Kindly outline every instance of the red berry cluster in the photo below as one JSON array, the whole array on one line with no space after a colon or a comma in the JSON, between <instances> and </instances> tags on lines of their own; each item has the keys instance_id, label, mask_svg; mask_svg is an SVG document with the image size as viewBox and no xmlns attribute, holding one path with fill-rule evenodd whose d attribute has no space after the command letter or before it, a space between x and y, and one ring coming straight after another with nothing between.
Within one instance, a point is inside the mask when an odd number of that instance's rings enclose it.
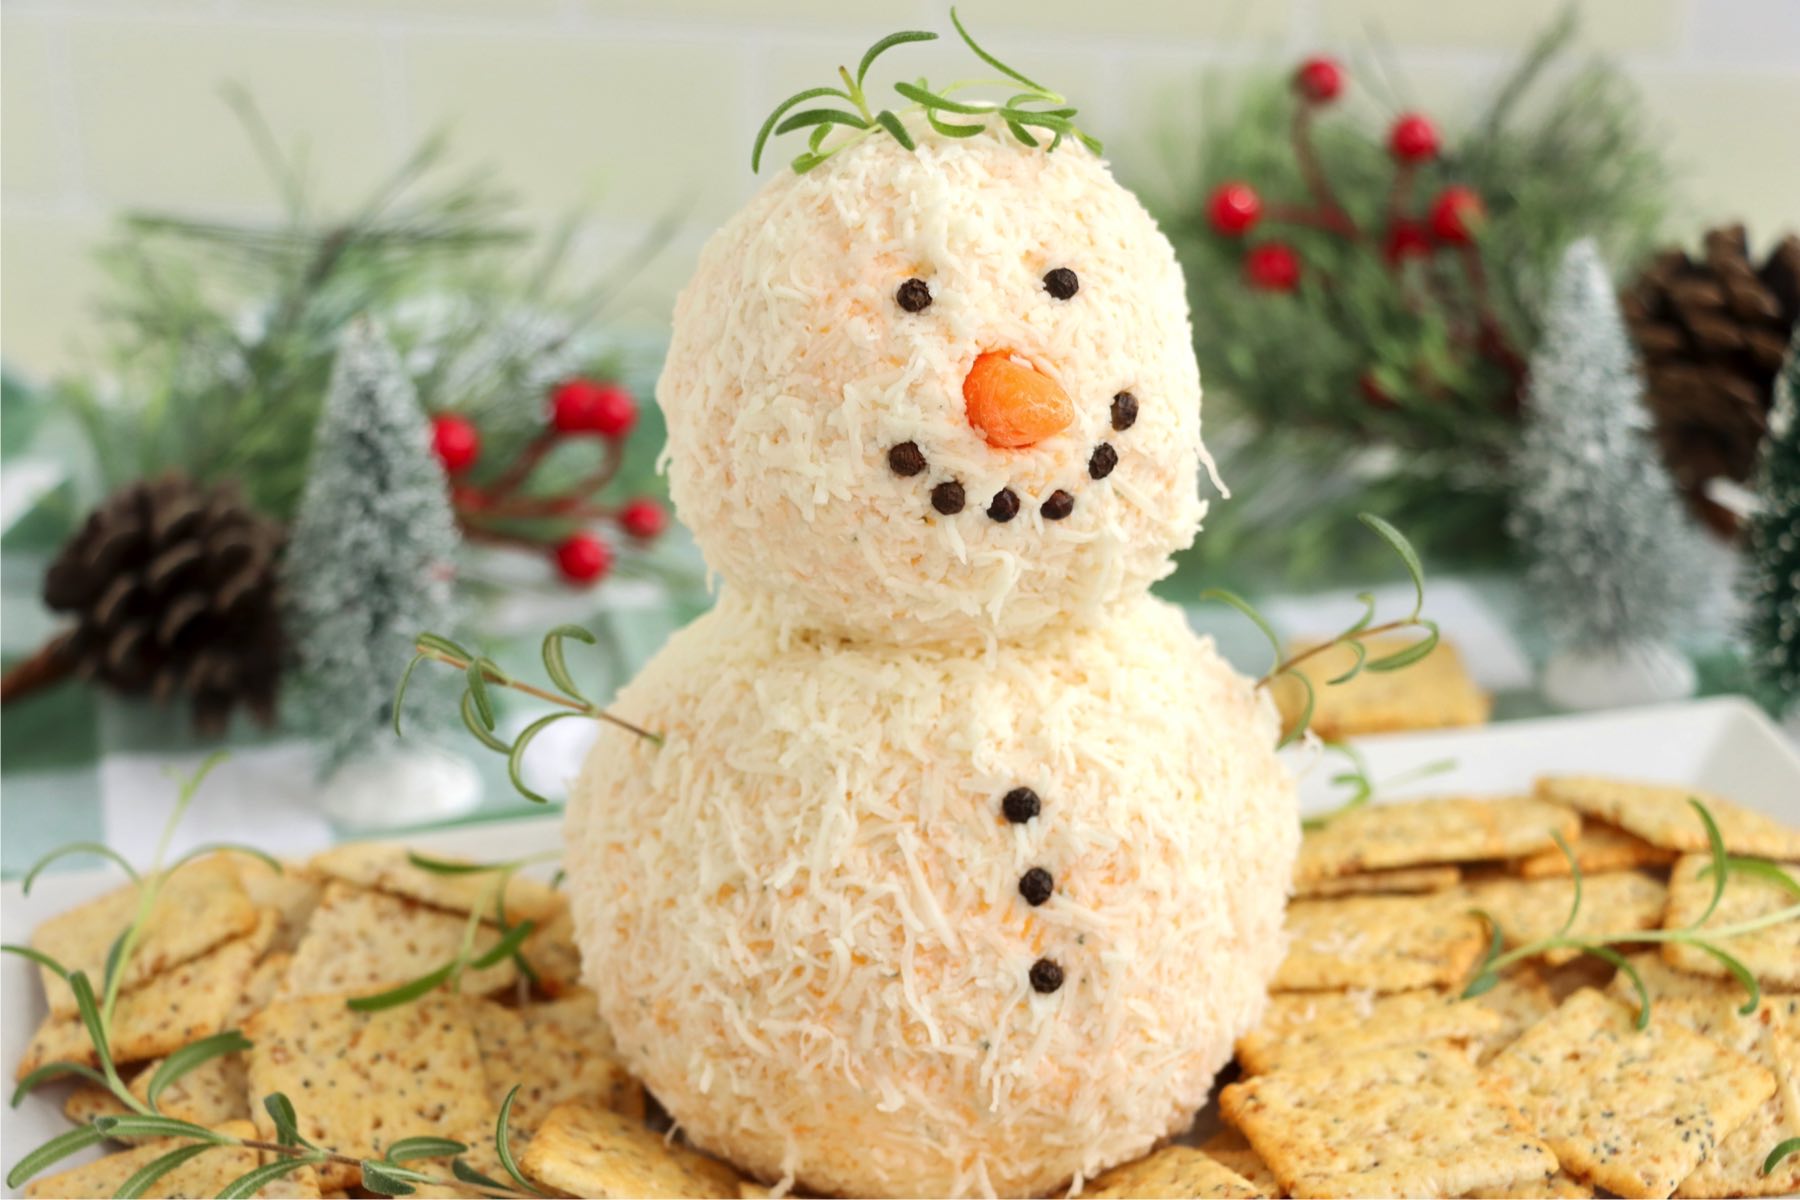
<instances>
[{"instance_id":1,"label":"red berry cluster","mask_svg":"<svg viewBox=\"0 0 1800 1200\"><path fill-rule=\"evenodd\" d=\"M655 539L668 527L666 510L652 498L633 498L613 509L593 499L614 478L623 456L623 443L637 422L638 404L630 391L618 383L577 378L556 385L549 393L546 426L515 458L490 479L479 484L457 480L452 489L453 504L464 535L474 540L547 549L561 576L572 585L595 585L610 572L615 556L612 545L588 528L567 532L567 523L611 520L626 537L641 543ZM565 439L590 436L602 440L603 456L600 468L561 492L526 494L522 489L542 460ZM460 414L445 412L432 417L433 449L452 479L466 475L481 461L482 437L474 423ZM540 529L544 521L563 527L546 540Z\"/></svg>"},{"instance_id":2,"label":"red berry cluster","mask_svg":"<svg viewBox=\"0 0 1800 1200\"><path fill-rule=\"evenodd\" d=\"M1208 222L1219 235L1246 239L1265 216L1274 221L1311 226L1354 239L1362 235L1348 214L1332 197L1314 156L1308 134L1313 111L1334 102L1344 91L1348 76L1340 63L1325 55L1303 60L1293 75L1293 87L1302 104L1295 125L1296 147L1317 201L1313 206L1266 205L1256 189L1245 181L1230 181L1216 187L1207 201ZM1427 256L1439 247L1469 245L1484 213L1479 196L1465 185L1446 186L1431 203L1423 220L1394 211L1380 245L1387 263L1396 267L1409 258ZM1435 123L1420 113L1405 113L1395 120L1388 133L1387 147L1403 177L1397 182L1396 197L1403 196L1414 169L1438 157L1441 141ZM1291 292L1298 287L1303 275L1301 259L1291 243L1272 238L1251 246L1244 255L1243 268L1247 285L1260 291Z\"/></svg>"}]
</instances>

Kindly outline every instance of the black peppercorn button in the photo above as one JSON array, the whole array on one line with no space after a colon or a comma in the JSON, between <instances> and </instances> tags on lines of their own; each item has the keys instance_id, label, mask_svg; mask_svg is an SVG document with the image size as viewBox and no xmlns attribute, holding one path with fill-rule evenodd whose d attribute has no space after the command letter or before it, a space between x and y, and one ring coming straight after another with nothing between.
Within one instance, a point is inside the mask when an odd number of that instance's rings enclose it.
<instances>
[{"instance_id":1,"label":"black peppercorn button","mask_svg":"<svg viewBox=\"0 0 1800 1200\"><path fill-rule=\"evenodd\" d=\"M1002 524L1010 521L1021 511L1018 496L1010 489L1003 489L994 496L987 510L987 517Z\"/></svg>"},{"instance_id":2,"label":"black peppercorn button","mask_svg":"<svg viewBox=\"0 0 1800 1200\"><path fill-rule=\"evenodd\" d=\"M897 304L907 313L918 313L929 307L933 299L928 285L924 280L914 277L903 282L897 290L895 297Z\"/></svg>"},{"instance_id":3,"label":"black peppercorn button","mask_svg":"<svg viewBox=\"0 0 1800 1200\"><path fill-rule=\"evenodd\" d=\"M1008 822L1021 825L1039 815L1041 808L1040 797L1030 787L1019 787L1008 792L1002 800L1002 810Z\"/></svg>"},{"instance_id":4,"label":"black peppercorn button","mask_svg":"<svg viewBox=\"0 0 1800 1200\"><path fill-rule=\"evenodd\" d=\"M909 441L894 445L888 453L888 462L890 467L896 474L907 477L916 476L926 468L926 459L916 443Z\"/></svg>"},{"instance_id":5,"label":"black peppercorn button","mask_svg":"<svg viewBox=\"0 0 1800 1200\"><path fill-rule=\"evenodd\" d=\"M1092 452L1088 466L1089 476L1096 481L1106 478L1117 465L1118 457L1114 448L1109 443L1101 443Z\"/></svg>"},{"instance_id":6,"label":"black peppercorn button","mask_svg":"<svg viewBox=\"0 0 1800 1200\"><path fill-rule=\"evenodd\" d=\"M1041 994L1055 993L1064 983L1064 974L1062 968L1053 960L1046 958L1040 958L1032 966L1029 973L1030 983L1034 990Z\"/></svg>"},{"instance_id":7,"label":"black peppercorn button","mask_svg":"<svg viewBox=\"0 0 1800 1200\"><path fill-rule=\"evenodd\" d=\"M1046 520L1061 520L1070 515L1075 503L1074 498L1066 491L1057 489L1041 504L1040 511Z\"/></svg>"},{"instance_id":8,"label":"black peppercorn button","mask_svg":"<svg viewBox=\"0 0 1800 1200\"><path fill-rule=\"evenodd\" d=\"M1058 300L1067 300L1074 296L1079 289L1079 280L1071 269L1059 267L1048 272L1042 279L1046 291Z\"/></svg>"},{"instance_id":9,"label":"black peppercorn button","mask_svg":"<svg viewBox=\"0 0 1800 1200\"><path fill-rule=\"evenodd\" d=\"M1054 881L1052 875L1046 870L1040 867L1032 867L1020 878L1018 889L1022 897L1033 907L1040 906L1050 898L1054 890Z\"/></svg>"},{"instance_id":10,"label":"black peppercorn button","mask_svg":"<svg viewBox=\"0 0 1800 1200\"><path fill-rule=\"evenodd\" d=\"M1138 416L1138 402L1133 394L1127 391L1116 394L1111 404L1111 421L1115 430L1123 431L1132 427Z\"/></svg>"},{"instance_id":11,"label":"black peppercorn button","mask_svg":"<svg viewBox=\"0 0 1800 1200\"><path fill-rule=\"evenodd\" d=\"M940 483L934 487L931 494L932 505L940 514L953 515L961 511L965 504L965 495L963 487L959 482L953 480Z\"/></svg>"}]
</instances>

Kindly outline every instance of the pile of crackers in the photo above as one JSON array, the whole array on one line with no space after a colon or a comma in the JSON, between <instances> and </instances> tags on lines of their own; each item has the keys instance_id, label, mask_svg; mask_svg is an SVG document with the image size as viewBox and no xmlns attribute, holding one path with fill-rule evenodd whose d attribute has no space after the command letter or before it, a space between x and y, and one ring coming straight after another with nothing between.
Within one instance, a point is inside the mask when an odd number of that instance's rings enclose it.
<instances>
[{"instance_id":1,"label":"pile of crackers","mask_svg":"<svg viewBox=\"0 0 1800 1200\"><path fill-rule=\"evenodd\" d=\"M1491 937L1474 908L1493 914L1513 945L1557 933L1575 891L1560 835L1581 865L1583 902L1573 933L1595 935L1688 926L1711 901L1707 834L1683 790L1588 777L1543 778L1531 796L1442 798L1353 809L1304 839L1288 921L1291 946L1262 1025L1237 1043L1237 1076L1220 1094L1221 1127L1199 1144L1173 1144L1089 1182L1084 1196L1416 1196L1738 1196L1800 1192L1800 1156L1763 1175L1767 1151L1800 1132L1800 922L1789 921L1728 942L1765 992L1754 1014L1739 1014L1746 994L1718 961L1691 945L1634 948L1630 958L1653 995L1653 1022L1638 1031L1636 991L1606 964L1565 951L1520 963L1477 999L1458 999ZM511 1137L523 1171L547 1193L597 1197L764 1197L766 1188L672 1138L642 1088L618 1063L591 994L581 988L566 901L543 883L512 878L496 917L535 924L522 948L532 979L511 960L464 974L460 988L371 1013L347 1008L347 999L386 991L451 961L474 914L496 909L491 875L427 872L392 845L345 845L278 873L253 857L221 853L170 875L123 981L112 1046L140 1098L161 1059L196 1039L240 1027L254 1048L203 1064L161 1094L164 1113L246 1137L276 1137L260 1098L279 1091L293 1099L304 1137L354 1157L379 1158L395 1140L429 1133L468 1143L467 1165L504 1180L492 1143L499 1103L517 1085ZM137 908L135 885L53 918L34 934L36 948L99 979L108 948ZM1800 875L1800 834L1719 797L1702 795L1731 854L1774 860ZM105 1196L173 1144L153 1142L33 1182L32 1196ZM96 1061L66 984L45 972L49 1012L19 1072L56 1060ZM161 1180L148 1195L209 1197L264 1157L252 1148L203 1153ZM1779 885L1734 874L1706 928L1744 921L1795 903ZM260 1196L366 1196L354 1165L328 1163L273 1183ZM81 1086L67 1095L66 1113L77 1122L122 1110L106 1090ZM477 949L497 943L500 926L483 919ZM448 1177L448 1160L407 1164Z\"/></svg>"},{"instance_id":2,"label":"pile of crackers","mask_svg":"<svg viewBox=\"0 0 1800 1200\"><path fill-rule=\"evenodd\" d=\"M1292 941L1261 1026L1237 1043L1239 1078L1220 1094L1221 1129L1197 1147L1172 1146L1099 1179L1088 1194L1112 1196L1755 1196L1800 1192L1800 1155L1762 1174L1768 1152L1800 1131L1800 921L1793 920L1719 943L1755 973L1764 996L1753 1014L1739 1014L1748 994L1720 962L1693 945L1625 946L1652 998L1650 1026L1639 1032L1637 990L1609 964L1565 948L1506 969L1496 987L1470 1000L1457 999L1486 953L1491 930L1471 909L1493 914L1510 946L1557 935L1570 908L1575 882L1556 835L1568 843L1582 871L1582 903L1571 933L1595 937L1686 927L1704 914L1713 892L1706 828L1687 801L1694 794L1715 816L1729 854L1777 861L1800 879L1800 833L1719 797L1617 780L1571 776L1540 779L1531 796L1443 798L1351 809L1304 839L1287 924ZM1797 898L1776 884L1734 873L1705 929L1741 922L1794 905Z\"/></svg>"},{"instance_id":3,"label":"pile of crackers","mask_svg":"<svg viewBox=\"0 0 1800 1200\"><path fill-rule=\"evenodd\" d=\"M176 1079L159 1097L160 1112L242 1137L274 1140L277 1130L260 1100L277 1091L293 1100L302 1136L346 1155L378 1159L395 1140L429 1134L465 1142L467 1165L496 1180L508 1178L493 1149L499 1105L516 1084L510 1140L523 1170L551 1195L732 1197L764 1194L728 1167L669 1140L646 1125L646 1094L617 1061L593 996L578 984L578 958L565 898L541 882L514 876L500 898L493 873L443 874L419 868L401 846L351 843L277 871L252 856L220 852L170 874L125 973L112 1027L112 1053L139 1099L163 1058L193 1041L236 1027L253 1042L252 1050L211 1060ZM111 943L135 915L139 891L134 884L47 921L33 935L33 946L98 981ZM449 963L458 954L472 912L482 913L476 952L500 940L499 920L534 923L521 951L536 980L526 978L512 959L463 974L459 992L440 991L381 1011L356 1012L345 1001L387 991ZM53 1061L98 1062L68 986L46 969L42 975L50 1013L30 1042L19 1076ZM33 1181L28 1196L109 1196L137 1170L181 1143L159 1140ZM211 1196L268 1157L250 1148L210 1149L161 1179L146 1196ZM273 1197L367 1195L355 1165L329 1163L296 1172L255 1194ZM64 1111L76 1123L126 1110L100 1086L81 1086L67 1094ZM405 1165L448 1179L450 1160L424 1160ZM414 1195L469 1196L470 1191L421 1187Z\"/></svg>"}]
</instances>

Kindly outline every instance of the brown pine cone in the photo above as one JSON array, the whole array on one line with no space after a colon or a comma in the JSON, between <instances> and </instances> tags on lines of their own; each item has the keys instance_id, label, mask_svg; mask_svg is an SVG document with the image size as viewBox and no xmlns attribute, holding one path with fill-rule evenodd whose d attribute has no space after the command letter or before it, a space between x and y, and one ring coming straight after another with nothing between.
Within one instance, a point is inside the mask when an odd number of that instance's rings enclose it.
<instances>
[{"instance_id":1,"label":"brown pine cone","mask_svg":"<svg viewBox=\"0 0 1800 1200\"><path fill-rule=\"evenodd\" d=\"M42 594L49 607L77 619L60 650L77 672L117 691L166 703L183 696L191 703L196 730L208 734L222 731L235 705L242 704L264 725L273 721L281 659L276 563L285 537L280 525L249 508L233 484L204 488L178 473L124 486L105 500L59 553L46 572Z\"/></svg>"},{"instance_id":2,"label":"brown pine cone","mask_svg":"<svg viewBox=\"0 0 1800 1200\"><path fill-rule=\"evenodd\" d=\"M1623 312L1644 361L1647 400L1666 462L1697 515L1722 534L1736 533L1736 518L1704 497L1707 481L1720 476L1742 483L1750 477L1766 429L1773 384L1791 330L1800 316L1800 237L1786 235L1758 267L1753 264L1742 224L1709 230L1698 259L1675 247L1658 254L1621 297Z\"/></svg>"}]
</instances>

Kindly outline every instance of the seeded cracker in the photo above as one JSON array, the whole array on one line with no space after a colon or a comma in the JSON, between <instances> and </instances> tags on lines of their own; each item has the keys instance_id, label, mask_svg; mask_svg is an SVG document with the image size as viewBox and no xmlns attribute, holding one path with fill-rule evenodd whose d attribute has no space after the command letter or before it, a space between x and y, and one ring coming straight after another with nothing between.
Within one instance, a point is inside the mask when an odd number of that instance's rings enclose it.
<instances>
[{"instance_id":1,"label":"seeded cracker","mask_svg":"<svg viewBox=\"0 0 1800 1200\"><path fill-rule=\"evenodd\" d=\"M1279 1182L1267 1165L1238 1130L1223 1125L1199 1147L1205 1152L1241 1176L1262 1195L1271 1197L1284 1196Z\"/></svg>"},{"instance_id":2,"label":"seeded cracker","mask_svg":"<svg viewBox=\"0 0 1800 1200\"><path fill-rule=\"evenodd\" d=\"M1674 861L1674 852L1658 847L1619 827L1593 818L1584 818L1579 835L1570 847L1584 876L1637 868L1666 865ZM1569 860L1560 848L1554 847L1513 862L1513 869L1524 878L1568 877L1571 873Z\"/></svg>"},{"instance_id":3,"label":"seeded cracker","mask_svg":"<svg viewBox=\"0 0 1800 1200\"><path fill-rule=\"evenodd\" d=\"M466 914L480 907L484 917L494 917L494 886L498 875L490 872L448 874L430 871L411 864L407 847L398 844L365 842L344 844L316 855L310 862L311 868L329 877L366 888L417 901L441 909ZM507 883L505 917L510 924L529 919L541 926L566 908L563 897L543 883L515 874Z\"/></svg>"},{"instance_id":4,"label":"seeded cracker","mask_svg":"<svg viewBox=\"0 0 1800 1200\"><path fill-rule=\"evenodd\" d=\"M736 1198L740 1179L729 1166L680 1145L670 1143L638 1121L598 1106L573 1102L555 1107L519 1159L525 1175L570 1195L605 1200L616 1198Z\"/></svg>"},{"instance_id":5,"label":"seeded cracker","mask_svg":"<svg viewBox=\"0 0 1800 1200\"><path fill-rule=\"evenodd\" d=\"M122 989L135 988L166 969L192 960L224 942L252 931L257 922L257 909L247 897L234 869L216 857L184 865L168 876L121 982ZM106 958L117 936L135 920L140 888L134 883L43 922L33 934L30 945L61 962L71 973L83 970L98 991L104 977ZM78 1011L71 989L45 967L40 972L53 1016L75 1016Z\"/></svg>"},{"instance_id":6,"label":"seeded cracker","mask_svg":"<svg viewBox=\"0 0 1800 1200\"><path fill-rule=\"evenodd\" d=\"M1767 996L1756 1012L1746 1017L1738 1012L1742 996L1730 999L1692 999L1658 1002L1653 1011L1655 1020L1671 1020L1738 1052L1770 1070L1778 1080L1777 1090L1737 1129L1724 1138L1716 1150L1680 1185L1675 1194L1686 1197L1784 1195L1800 1191L1800 1158L1789 1156L1768 1176L1761 1169L1770 1149L1789 1137L1800 1136L1800 996Z\"/></svg>"},{"instance_id":7,"label":"seeded cracker","mask_svg":"<svg viewBox=\"0 0 1800 1200\"><path fill-rule=\"evenodd\" d=\"M410 1003L366 1014L348 1008L340 994L277 1002L247 1022L245 1032L255 1045L248 1055L251 1093L260 1097L280 1090L295 1100L302 1135L345 1154L378 1158L391 1140L420 1134L492 1129L497 1114L480 1061L480 1048L464 997L431 995ZM360 1183L359 1171L341 1163L321 1166L322 1187ZM274 1125L259 1107L254 1119L265 1137L274 1135Z\"/></svg>"},{"instance_id":8,"label":"seeded cracker","mask_svg":"<svg viewBox=\"0 0 1800 1200\"><path fill-rule=\"evenodd\" d=\"M1514 1041L1528 1028L1535 1024L1556 1007L1557 1001L1541 972L1534 963L1518 964L1502 974L1499 982L1485 993L1467 1002L1494 1013L1501 1023L1497 1029L1483 1038L1480 1060L1484 1061Z\"/></svg>"},{"instance_id":9,"label":"seeded cracker","mask_svg":"<svg viewBox=\"0 0 1800 1200\"><path fill-rule=\"evenodd\" d=\"M1293 902L1286 913L1291 946L1271 985L1273 990L1309 991L1359 988L1382 992L1396 992L1428 987L1448 987L1461 981L1482 952L1487 936L1483 922L1434 895L1418 896L1385 896Z\"/></svg>"},{"instance_id":10,"label":"seeded cracker","mask_svg":"<svg viewBox=\"0 0 1800 1200\"><path fill-rule=\"evenodd\" d=\"M335 882L328 887L301 940L280 995L283 999L338 993L366 995L384 991L442 967L456 956L465 934L468 917L427 907L416 902ZM491 967L464 972L461 991L480 996L511 985L517 978L517 967L509 958ZM475 942L477 953L492 946L500 937L494 928L482 923Z\"/></svg>"},{"instance_id":11,"label":"seeded cracker","mask_svg":"<svg viewBox=\"0 0 1800 1200\"><path fill-rule=\"evenodd\" d=\"M1455 887L1461 880L1461 871L1451 864L1376 871L1295 882L1295 896L1301 898L1318 898L1362 894L1412 894L1442 891Z\"/></svg>"},{"instance_id":12,"label":"seeded cracker","mask_svg":"<svg viewBox=\"0 0 1800 1200\"><path fill-rule=\"evenodd\" d=\"M1095 1179L1082 1193L1084 1197L1107 1198L1217 1198L1221 1200L1250 1200L1266 1195L1247 1180L1201 1150L1181 1145L1171 1145L1142 1158L1113 1168Z\"/></svg>"},{"instance_id":13,"label":"seeded cracker","mask_svg":"<svg viewBox=\"0 0 1800 1200\"><path fill-rule=\"evenodd\" d=\"M1334 739L1368 733L1483 724L1491 714L1491 699L1474 684L1453 644L1442 642L1428 655L1403 671L1388 673L1366 671L1346 683L1328 687L1328 682L1356 665L1352 651L1340 645L1311 658L1298 668L1313 684L1314 705L1310 726L1321 738ZM1296 682L1278 677L1272 691L1282 713L1284 729L1297 720L1304 705L1304 693ZM1375 638L1366 643L1371 660L1407 647L1412 640L1404 638ZM1318 643L1294 645L1296 653Z\"/></svg>"},{"instance_id":14,"label":"seeded cracker","mask_svg":"<svg viewBox=\"0 0 1800 1200\"><path fill-rule=\"evenodd\" d=\"M1716 1146L1747 1119L1776 1088L1774 1074L1753 1061L1671 1021L1653 1019L1647 1030L1637 1031L1630 1007L1592 989L1580 991L1500 1054L1486 1067L1486 1076L1518 1105L1527 1121L1570 1171L1622 1197L1668 1197Z\"/></svg>"},{"instance_id":15,"label":"seeded cracker","mask_svg":"<svg viewBox=\"0 0 1800 1200\"><path fill-rule=\"evenodd\" d=\"M1723 946L1750 970L1764 986L1783 990L1800 989L1800 920L1791 919L1763 929L1730 938ZM1739 874L1730 874L1718 906L1702 928L1709 929L1759 918L1795 904L1795 896L1775 883ZM1709 855L1688 855L1678 860L1670 881L1670 898L1663 927L1671 929L1686 927L1703 915L1711 899L1715 880L1701 874L1711 862ZM1680 970L1723 978L1729 973L1721 963L1696 947L1668 942L1661 948L1668 963ZM1791 878L1800 879L1800 863L1777 863Z\"/></svg>"},{"instance_id":16,"label":"seeded cracker","mask_svg":"<svg viewBox=\"0 0 1800 1200\"><path fill-rule=\"evenodd\" d=\"M1535 1180L1505 1188L1486 1190L1470 1194L1470 1199L1489 1200L1577 1200L1594 1197L1596 1193L1593 1187L1559 1169L1549 1180Z\"/></svg>"},{"instance_id":17,"label":"seeded cracker","mask_svg":"<svg viewBox=\"0 0 1800 1200\"><path fill-rule=\"evenodd\" d=\"M1463 1049L1441 1042L1383 1050L1313 1066L1275 1072L1225 1087L1220 1100L1225 1118L1244 1133L1289 1193L1294 1197L1373 1196L1426 1197L1466 1195L1550 1177L1558 1168L1550 1149L1524 1131L1512 1106L1481 1084Z\"/></svg>"},{"instance_id":18,"label":"seeded cracker","mask_svg":"<svg viewBox=\"0 0 1800 1200\"><path fill-rule=\"evenodd\" d=\"M322 895L322 880L303 864L289 861L279 873L254 855L226 852L220 856L234 867L247 896L258 909L275 909L281 916L273 948L285 951L294 949Z\"/></svg>"},{"instance_id":19,"label":"seeded cracker","mask_svg":"<svg viewBox=\"0 0 1800 1200\"><path fill-rule=\"evenodd\" d=\"M617 1059L617 1048L610 1030L599 1013L597 996L591 991L578 988L552 1001L528 1004L518 1010L530 1029L549 1028L577 1042L591 1053Z\"/></svg>"},{"instance_id":20,"label":"seeded cracker","mask_svg":"<svg viewBox=\"0 0 1800 1200\"><path fill-rule=\"evenodd\" d=\"M515 1084L521 1088L510 1115L517 1128L528 1132L537 1129L552 1108L569 1100L590 1100L642 1121L645 1109L642 1086L620 1065L549 1026L529 1024L521 1012L484 1001L470 1002L491 1095L497 1107Z\"/></svg>"},{"instance_id":21,"label":"seeded cracker","mask_svg":"<svg viewBox=\"0 0 1800 1200\"><path fill-rule=\"evenodd\" d=\"M1556 935L1566 918L1574 898L1573 878L1551 878L1534 880L1503 879L1469 886L1466 890L1470 904L1491 914L1501 925L1510 947ZM1570 933L1577 936L1599 936L1659 927L1668 901L1668 888L1662 881L1641 872L1628 871L1583 878L1581 904ZM1541 957L1553 967L1580 957L1580 950L1556 947Z\"/></svg>"},{"instance_id":22,"label":"seeded cracker","mask_svg":"<svg viewBox=\"0 0 1800 1200\"><path fill-rule=\"evenodd\" d=\"M250 933L157 975L133 990L120 993L113 1017L110 1048L117 1063L134 1063L168 1054L184 1045L222 1031L258 959L273 937L275 918L269 914ZM52 1015L37 1029L17 1069L20 1078L46 1063L61 1060L97 1065L97 1055L80 1016L63 1017Z\"/></svg>"},{"instance_id":23,"label":"seeded cracker","mask_svg":"<svg viewBox=\"0 0 1800 1200\"><path fill-rule=\"evenodd\" d=\"M133 1174L175 1147L175 1142L163 1141L119 1153L59 1173L38 1178L24 1191L27 1197L89 1197L112 1196ZM162 1177L144 1195L156 1197L213 1197L237 1178L267 1162L271 1157L254 1150L232 1146L215 1146ZM318 1177L311 1167L297 1167L295 1171L254 1193L257 1198L319 1198ZM219 1131L240 1137L253 1137L255 1131L248 1121L218 1125Z\"/></svg>"},{"instance_id":24,"label":"seeded cracker","mask_svg":"<svg viewBox=\"0 0 1800 1200\"><path fill-rule=\"evenodd\" d=\"M1327 1061L1377 1049L1438 1039L1465 1042L1496 1036L1505 1023L1499 1013L1474 1003L1451 1001L1442 990L1425 989L1380 995L1364 991L1273 993L1260 1026L1237 1041L1236 1056L1246 1073L1260 1073Z\"/></svg>"},{"instance_id":25,"label":"seeded cracker","mask_svg":"<svg viewBox=\"0 0 1800 1200\"><path fill-rule=\"evenodd\" d=\"M1707 807L1720 829L1727 851L1732 854L1777 859L1800 859L1800 832L1723 798L1690 788L1653 785L1592 776L1549 776L1538 781L1535 794L1617 825L1661 848L1683 852L1703 852L1709 849L1705 826L1688 801L1695 798Z\"/></svg>"},{"instance_id":26,"label":"seeded cracker","mask_svg":"<svg viewBox=\"0 0 1800 1200\"><path fill-rule=\"evenodd\" d=\"M1295 869L1297 882L1403 867L1521 857L1554 846L1553 833L1572 841L1578 834L1580 820L1564 807L1524 797L1450 797L1360 807L1335 817L1323 829L1306 832Z\"/></svg>"}]
</instances>

